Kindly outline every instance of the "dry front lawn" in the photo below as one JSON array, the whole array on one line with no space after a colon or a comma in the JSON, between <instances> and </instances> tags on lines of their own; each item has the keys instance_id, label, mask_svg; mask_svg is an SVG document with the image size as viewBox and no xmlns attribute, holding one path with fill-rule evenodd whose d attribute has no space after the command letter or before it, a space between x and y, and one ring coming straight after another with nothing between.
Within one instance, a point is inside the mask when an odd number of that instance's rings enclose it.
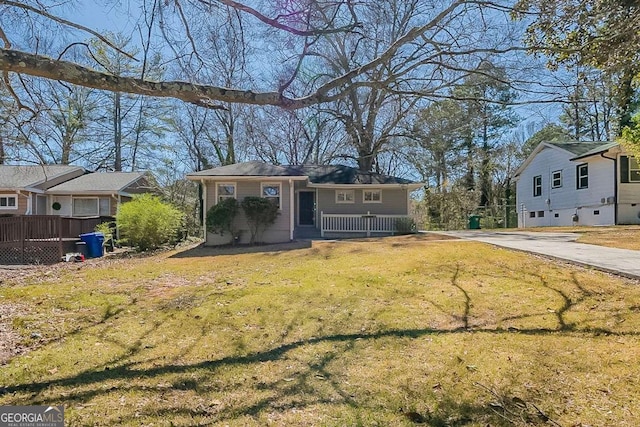
<instances>
[{"instance_id":1,"label":"dry front lawn","mask_svg":"<svg viewBox=\"0 0 640 427\"><path fill-rule=\"evenodd\" d=\"M0 286L0 305L14 307L11 318L0 318L19 338L19 346L32 349L13 357L0 370L0 405L64 404L67 425L364 426L551 426L595 426L640 425L640 370L638 359L640 320L640 287L635 282L478 243L410 236L401 238L335 242L255 248L250 251L196 249L135 259L104 261L46 269L14 279L6 276Z\"/></svg>"}]
</instances>

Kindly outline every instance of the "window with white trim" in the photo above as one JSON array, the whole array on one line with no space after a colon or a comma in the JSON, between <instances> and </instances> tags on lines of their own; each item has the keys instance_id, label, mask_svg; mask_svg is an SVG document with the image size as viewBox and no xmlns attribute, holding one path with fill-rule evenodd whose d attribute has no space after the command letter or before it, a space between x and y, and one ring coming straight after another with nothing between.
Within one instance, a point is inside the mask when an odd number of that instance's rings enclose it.
<instances>
[{"instance_id":1,"label":"window with white trim","mask_svg":"<svg viewBox=\"0 0 640 427\"><path fill-rule=\"evenodd\" d=\"M0 195L0 209L7 210L14 210L18 209L17 195Z\"/></svg>"},{"instance_id":2,"label":"window with white trim","mask_svg":"<svg viewBox=\"0 0 640 427\"><path fill-rule=\"evenodd\" d=\"M640 166L637 159L634 157L629 157L629 182L640 182Z\"/></svg>"},{"instance_id":3,"label":"window with white trim","mask_svg":"<svg viewBox=\"0 0 640 427\"><path fill-rule=\"evenodd\" d=\"M537 197L542 195L542 177L543 176L539 175L533 177L533 197Z\"/></svg>"},{"instance_id":4,"label":"window with white trim","mask_svg":"<svg viewBox=\"0 0 640 427\"><path fill-rule=\"evenodd\" d=\"M77 217L99 216L99 199L96 197L85 197L81 198L75 197L72 200L72 216Z\"/></svg>"},{"instance_id":5,"label":"window with white trim","mask_svg":"<svg viewBox=\"0 0 640 427\"><path fill-rule=\"evenodd\" d=\"M355 201L355 194L354 190L346 190L340 189L335 191L336 199L336 204L350 203L354 203Z\"/></svg>"},{"instance_id":6,"label":"window with white trim","mask_svg":"<svg viewBox=\"0 0 640 427\"><path fill-rule=\"evenodd\" d=\"M382 199L381 194L382 190L378 189L373 189L375 190L363 190L363 203L381 203Z\"/></svg>"},{"instance_id":7,"label":"window with white trim","mask_svg":"<svg viewBox=\"0 0 640 427\"><path fill-rule=\"evenodd\" d=\"M216 197L217 203L224 199L232 198L236 198L236 183L218 183L216 186Z\"/></svg>"},{"instance_id":8,"label":"window with white trim","mask_svg":"<svg viewBox=\"0 0 640 427\"><path fill-rule=\"evenodd\" d=\"M558 188L562 187L562 171L560 170L558 171L554 171L552 174L552 188Z\"/></svg>"},{"instance_id":9,"label":"window with white trim","mask_svg":"<svg viewBox=\"0 0 640 427\"><path fill-rule=\"evenodd\" d=\"M281 183L261 183L261 197L265 198L273 202L279 208L281 208L281 203L280 205L281 197Z\"/></svg>"},{"instance_id":10,"label":"window with white trim","mask_svg":"<svg viewBox=\"0 0 640 427\"><path fill-rule=\"evenodd\" d=\"M578 165L576 168L577 184L577 189L581 189L588 188L588 164L584 164Z\"/></svg>"}]
</instances>

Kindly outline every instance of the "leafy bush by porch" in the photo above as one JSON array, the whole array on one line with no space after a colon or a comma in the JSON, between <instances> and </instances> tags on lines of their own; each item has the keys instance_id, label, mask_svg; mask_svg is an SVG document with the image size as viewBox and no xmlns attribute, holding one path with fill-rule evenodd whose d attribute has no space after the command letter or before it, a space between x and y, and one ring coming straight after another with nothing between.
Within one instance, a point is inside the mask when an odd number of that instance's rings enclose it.
<instances>
[{"instance_id":1,"label":"leafy bush by porch","mask_svg":"<svg viewBox=\"0 0 640 427\"><path fill-rule=\"evenodd\" d=\"M143 251L157 248L165 244L175 242L178 238L178 234L182 224L183 214L171 205L162 201L159 197L149 194L144 194L136 197L131 201L120 206L116 218L116 222L121 234L120 241Z\"/></svg>"},{"instance_id":2,"label":"leafy bush by porch","mask_svg":"<svg viewBox=\"0 0 640 427\"><path fill-rule=\"evenodd\" d=\"M206 222L207 231L211 233L217 233L222 236L226 232L234 235L235 230L233 224L235 218L239 209L238 201L234 198L227 198L220 201L215 205L213 206L207 211Z\"/></svg>"},{"instance_id":3,"label":"leafy bush by porch","mask_svg":"<svg viewBox=\"0 0 640 427\"><path fill-rule=\"evenodd\" d=\"M241 205L247 219L249 230L251 235L250 240L250 245L260 241L262 235L268 226L273 224L279 214L279 207L271 201L265 198L249 196L243 199Z\"/></svg>"}]
</instances>

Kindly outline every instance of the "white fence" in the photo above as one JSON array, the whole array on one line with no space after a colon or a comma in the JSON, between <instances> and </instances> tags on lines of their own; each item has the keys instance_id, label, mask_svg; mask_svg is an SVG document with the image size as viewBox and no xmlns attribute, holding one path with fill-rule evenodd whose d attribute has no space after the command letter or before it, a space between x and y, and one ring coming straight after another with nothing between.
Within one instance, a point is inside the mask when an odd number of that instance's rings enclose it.
<instances>
[{"instance_id":1,"label":"white fence","mask_svg":"<svg viewBox=\"0 0 640 427\"><path fill-rule=\"evenodd\" d=\"M378 215L367 212L367 214L326 214L321 211L321 236L324 237L326 232L364 233L369 237L373 233L379 233L392 234L397 231L397 220L409 218L405 215Z\"/></svg>"}]
</instances>

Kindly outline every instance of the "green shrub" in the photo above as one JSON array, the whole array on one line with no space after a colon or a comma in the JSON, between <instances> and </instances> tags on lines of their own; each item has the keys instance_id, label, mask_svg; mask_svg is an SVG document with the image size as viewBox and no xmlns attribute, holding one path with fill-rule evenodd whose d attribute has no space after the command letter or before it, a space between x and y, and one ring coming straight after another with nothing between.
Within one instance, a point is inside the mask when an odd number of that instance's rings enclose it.
<instances>
[{"instance_id":1,"label":"green shrub","mask_svg":"<svg viewBox=\"0 0 640 427\"><path fill-rule=\"evenodd\" d=\"M399 218L395 220L395 226L397 234L412 234L417 232L417 227L415 222L413 218L407 218Z\"/></svg>"},{"instance_id":2,"label":"green shrub","mask_svg":"<svg viewBox=\"0 0 640 427\"><path fill-rule=\"evenodd\" d=\"M225 198L209 209L206 216L206 223L207 231L213 233L218 233L222 236L225 232L229 232L233 236L235 233L233 222L238 212L239 207L236 198Z\"/></svg>"},{"instance_id":3,"label":"green shrub","mask_svg":"<svg viewBox=\"0 0 640 427\"><path fill-rule=\"evenodd\" d=\"M105 248L109 251L113 251L115 244L116 244L115 239L116 234L115 231L115 226L116 228L115 222L104 222L97 225L94 229L95 233L96 232L102 233L104 237L104 244Z\"/></svg>"},{"instance_id":4,"label":"green shrub","mask_svg":"<svg viewBox=\"0 0 640 427\"><path fill-rule=\"evenodd\" d=\"M274 223L279 214L279 210L278 206L268 199L264 198L249 196L242 200L241 205L247 219L251 236L250 240L250 244L256 243L266 228Z\"/></svg>"},{"instance_id":5,"label":"green shrub","mask_svg":"<svg viewBox=\"0 0 640 427\"><path fill-rule=\"evenodd\" d=\"M120 231L120 241L143 251L157 248L164 244L173 243L178 240L178 234L182 224L183 214L171 205L164 202L158 197L148 194L144 194L136 197L131 201L121 205L116 216L116 223Z\"/></svg>"}]
</instances>

